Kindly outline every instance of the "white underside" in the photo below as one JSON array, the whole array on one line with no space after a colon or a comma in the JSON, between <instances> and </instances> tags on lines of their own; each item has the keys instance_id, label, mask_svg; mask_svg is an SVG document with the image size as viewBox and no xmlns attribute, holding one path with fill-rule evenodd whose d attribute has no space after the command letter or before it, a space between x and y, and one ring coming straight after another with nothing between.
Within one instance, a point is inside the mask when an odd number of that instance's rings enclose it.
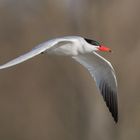
<instances>
[{"instance_id":1,"label":"white underside","mask_svg":"<svg viewBox=\"0 0 140 140\"><path fill-rule=\"evenodd\" d=\"M50 54L53 55L51 54L56 55L77 55L81 52L78 51L78 47L74 46L70 44L67 44L63 45L59 47L54 48L47 51L47 54Z\"/></svg>"}]
</instances>

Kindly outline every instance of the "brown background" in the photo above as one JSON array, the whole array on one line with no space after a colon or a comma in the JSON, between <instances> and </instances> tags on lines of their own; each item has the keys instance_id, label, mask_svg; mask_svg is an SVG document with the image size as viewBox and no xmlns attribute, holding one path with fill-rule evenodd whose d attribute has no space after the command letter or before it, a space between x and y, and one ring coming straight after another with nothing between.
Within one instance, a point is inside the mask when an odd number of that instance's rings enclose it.
<instances>
[{"instance_id":1,"label":"brown background","mask_svg":"<svg viewBox=\"0 0 140 140\"><path fill-rule=\"evenodd\" d=\"M94 81L83 67L70 59L66 57L60 57L43 55L35 57L34 59L11 68L0 71L0 139L3 140L94 140L138 140L140 137L140 63L140 19L139 15L140 11L140 0L51 0L0 0L0 60L1 64L29 50L39 43L49 39L66 35L79 35L101 41L104 44L112 49L114 53L100 53L112 63L116 71L118 81L119 103L119 121L117 125L114 122L99 93L98 92Z\"/></svg>"}]
</instances>

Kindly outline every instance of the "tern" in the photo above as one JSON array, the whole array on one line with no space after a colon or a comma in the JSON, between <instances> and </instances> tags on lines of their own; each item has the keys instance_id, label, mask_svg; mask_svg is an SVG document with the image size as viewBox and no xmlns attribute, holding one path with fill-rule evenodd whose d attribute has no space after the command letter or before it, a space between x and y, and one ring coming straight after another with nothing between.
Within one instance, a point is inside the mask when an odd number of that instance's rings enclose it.
<instances>
[{"instance_id":1,"label":"tern","mask_svg":"<svg viewBox=\"0 0 140 140\"><path fill-rule=\"evenodd\" d=\"M111 52L111 49L102 45L97 41L81 37L82 36L65 36L63 37L57 38L50 40L38 45L30 51L0 66L0 69L2 69L10 67L25 61L37 55L47 53L45 54L62 55L69 56L78 62L86 68L89 72L91 76L95 81L99 91L102 95L105 102L114 119L114 120L117 124L118 118L118 111L117 90L117 82L114 69L113 68L110 62L108 61L98 54L95 52L100 51Z\"/></svg>"}]
</instances>

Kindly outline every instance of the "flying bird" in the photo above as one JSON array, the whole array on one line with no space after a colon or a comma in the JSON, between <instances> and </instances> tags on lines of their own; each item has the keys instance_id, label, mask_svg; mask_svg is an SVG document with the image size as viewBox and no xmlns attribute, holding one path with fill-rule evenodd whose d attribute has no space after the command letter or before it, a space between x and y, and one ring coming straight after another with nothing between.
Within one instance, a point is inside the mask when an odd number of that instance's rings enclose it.
<instances>
[{"instance_id":1,"label":"flying bird","mask_svg":"<svg viewBox=\"0 0 140 140\"><path fill-rule=\"evenodd\" d=\"M82 65L88 70L92 77L95 81L100 93L101 93L103 97L105 102L115 121L116 123L118 120L118 111L117 90L117 82L114 70L110 62L108 61L98 54L95 52L100 51L111 52L111 49L108 48L102 45L97 41L85 38L78 36L66 36L64 37L56 38L45 42L37 46L30 51L0 66L0 69L2 69L10 67L25 61L37 55L46 53L47 54L58 55L62 55L69 56L78 62Z\"/></svg>"}]
</instances>

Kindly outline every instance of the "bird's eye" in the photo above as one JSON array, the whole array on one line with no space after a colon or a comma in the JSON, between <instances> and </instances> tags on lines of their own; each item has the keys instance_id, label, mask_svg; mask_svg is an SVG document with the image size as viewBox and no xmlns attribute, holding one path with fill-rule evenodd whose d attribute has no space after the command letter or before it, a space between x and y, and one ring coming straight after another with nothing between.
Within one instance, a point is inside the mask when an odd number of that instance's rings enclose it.
<instances>
[{"instance_id":1,"label":"bird's eye","mask_svg":"<svg viewBox=\"0 0 140 140\"><path fill-rule=\"evenodd\" d=\"M100 43L96 41L95 42L93 39L91 44L95 46L100 46Z\"/></svg>"},{"instance_id":2,"label":"bird's eye","mask_svg":"<svg viewBox=\"0 0 140 140\"><path fill-rule=\"evenodd\" d=\"M85 38L85 39L88 43L93 45L96 46L100 46L100 43L99 42L94 40L88 39Z\"/></svg>"}]
</instances>

